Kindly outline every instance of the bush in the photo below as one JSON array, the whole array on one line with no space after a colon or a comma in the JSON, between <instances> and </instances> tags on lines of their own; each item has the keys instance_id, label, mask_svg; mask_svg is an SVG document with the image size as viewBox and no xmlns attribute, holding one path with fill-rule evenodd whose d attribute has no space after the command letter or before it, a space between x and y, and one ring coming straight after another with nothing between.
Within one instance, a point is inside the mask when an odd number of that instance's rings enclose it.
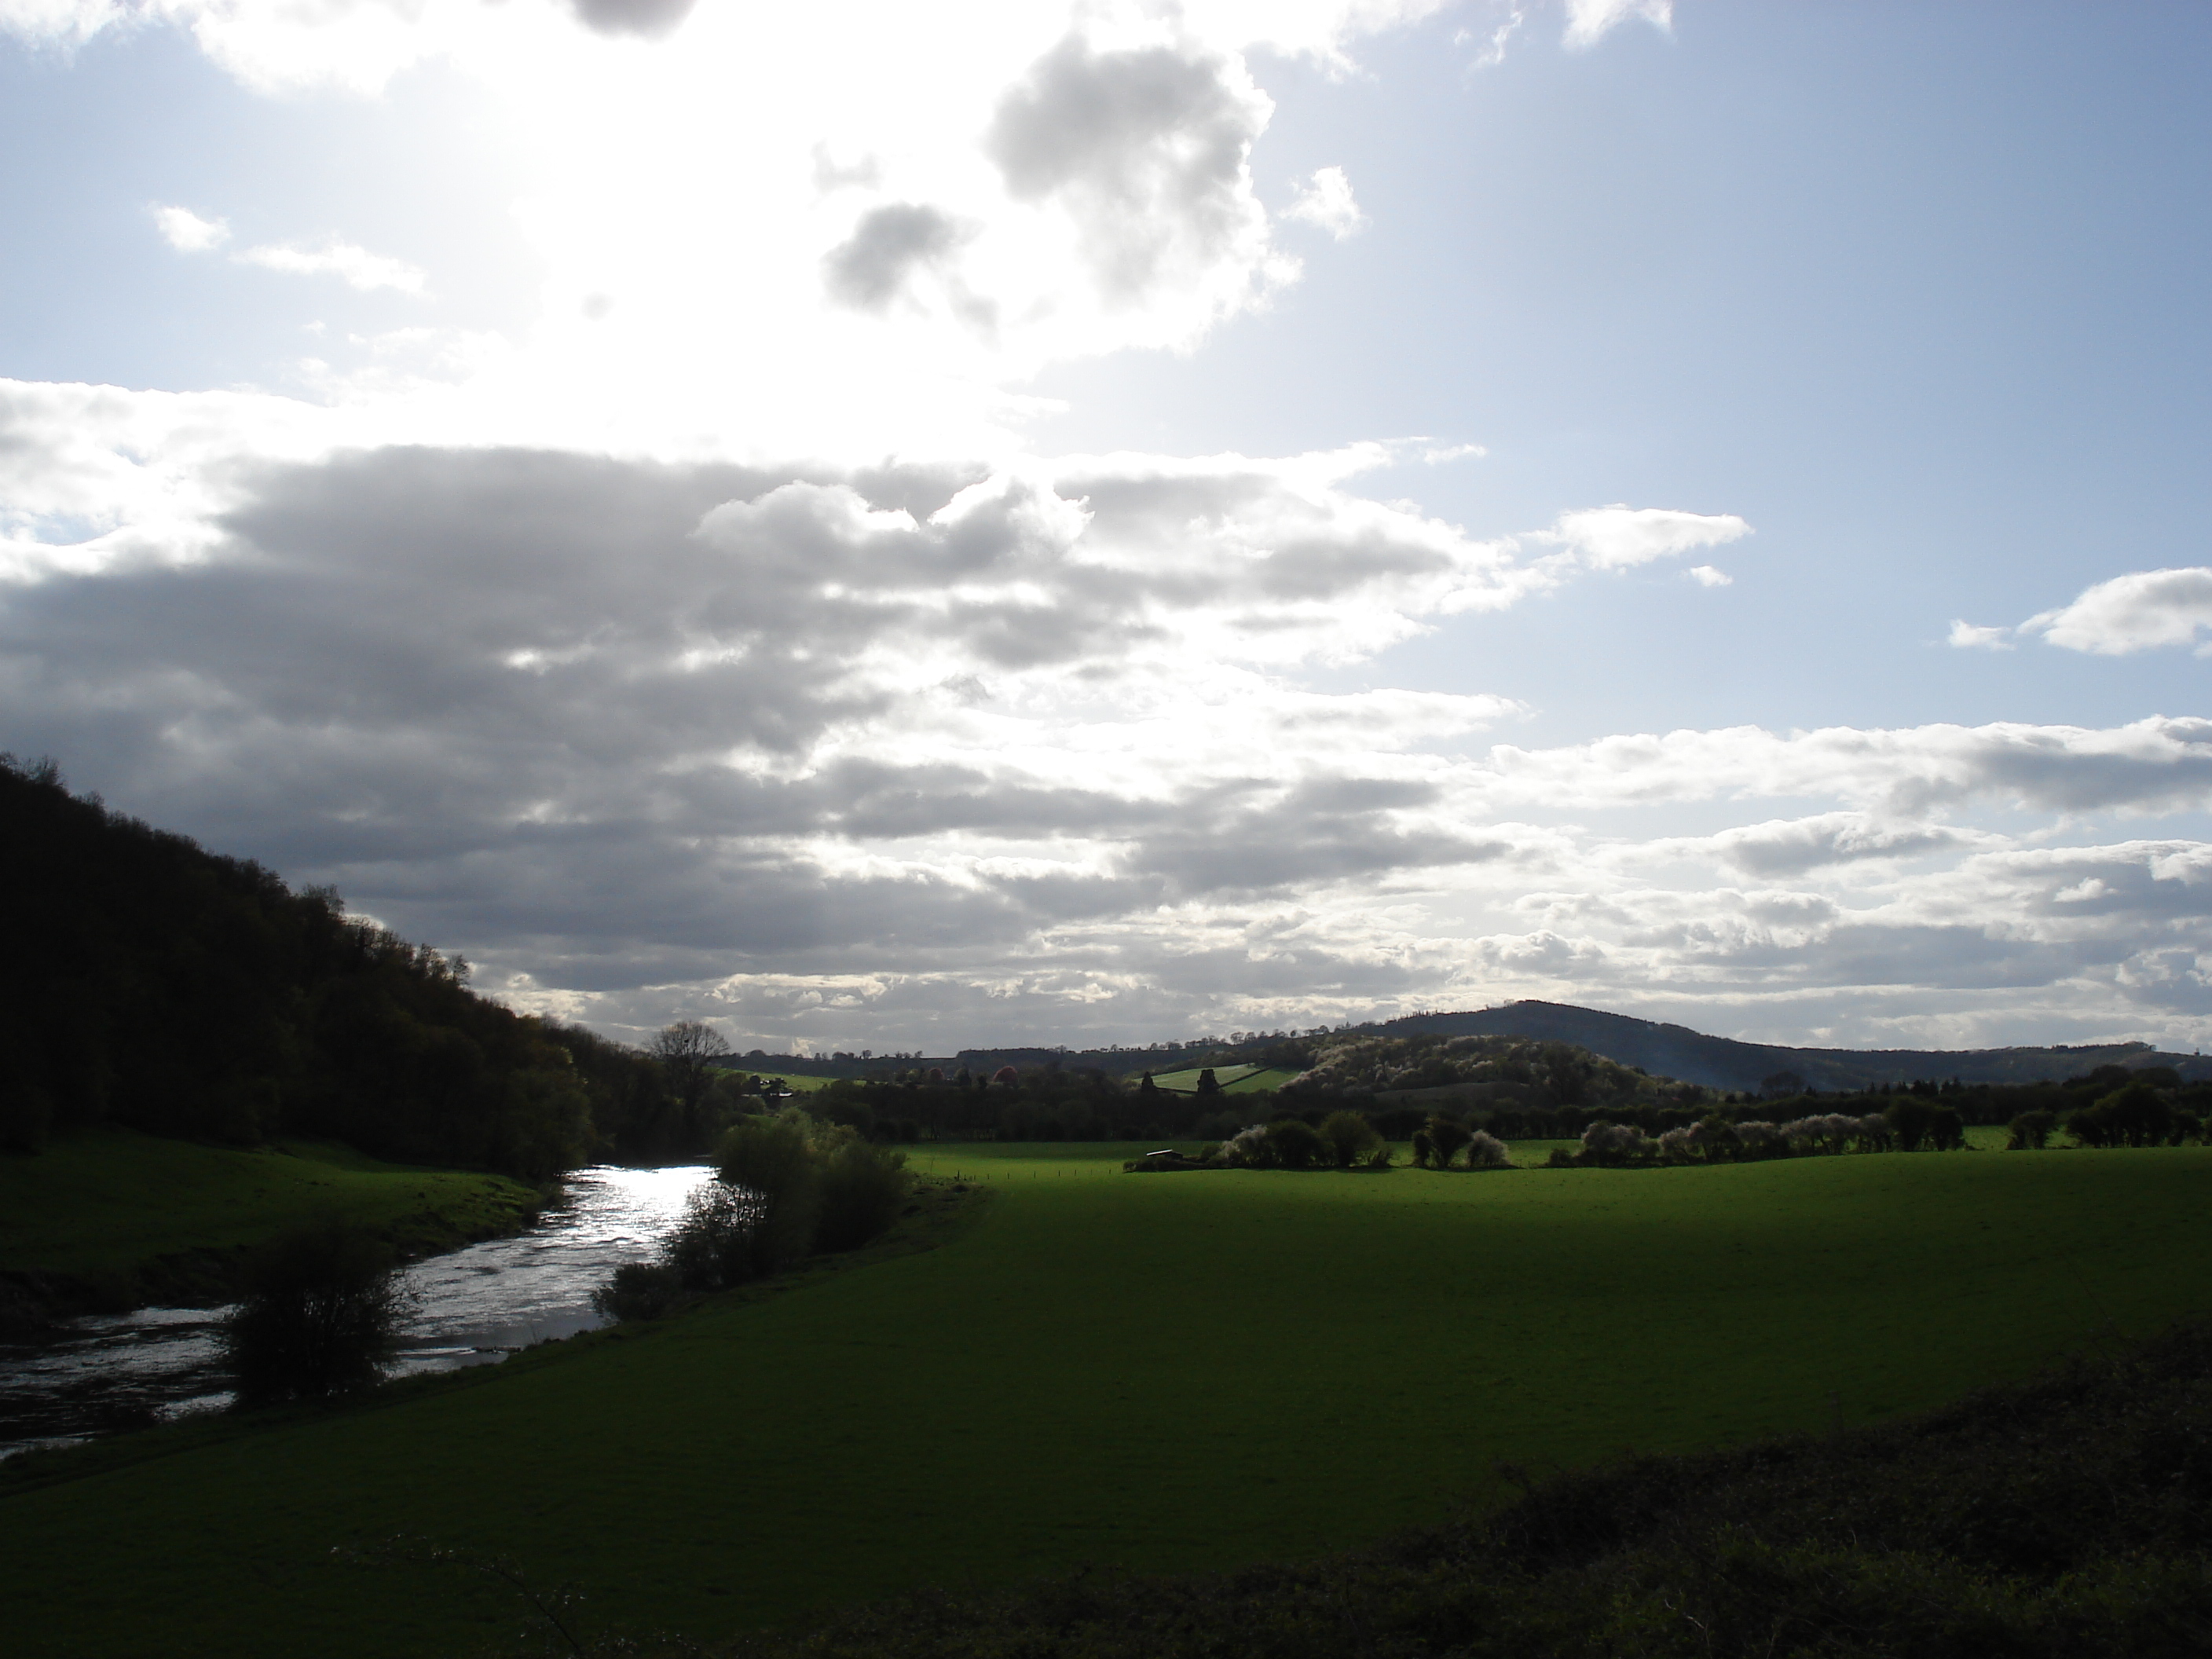
<instances>
[{"instance_id":1,"label":"bush","mask_svg":"<svg viewBox=\"0 0 2212 1659\"><path fill-rule=\"evenodd\" d=\"M905 1169L906 1154L854 1139L842 1140L821 1162L819 1209L813 1249L832 1252L857 1249L880 1236L894 1224L906 1200L912 1182Z\"/></svg>"},{"instance_id":2,"label":"bush","mask_svg":"<svg viewBox=\"0 0 2212 1659\"><path fill-rule=\"evenodd\" d=\"M813 1121L801 1109L791 1107L773 1118L751 1118L728 1131L716 1149L718 1178L728 1186L744 1188L756 1199L759 1215L751 1239L751 1264L757 1273L775 1273L793 1264L811 1252L822 1201L821 1175L813 1146Z\"/></svg>"},{"instance_id":3,"label":"bush","mask_svg":"<svg viewBox=\"0 0 2212 1659\"><path fill-rule=\"evenodd\" d=\"M613 1322L646 1321L664 1318L683 1301L684 1288L679 1270L665 1261L626 1263L617 1267L611 1279L592 1291L592 1306L602 1318Z\"/></svg>"},{"instance_id":4,"label":"bush","mask_svg":"<svg viewBox=\"0 0 2212 1659\"><path fill-rule=\"evenodd\" d=\"M2050 1136L2056 1126L2056 1114L2048 1110L2038 1109L2021 1113L2011 1120L2007 1150L2042 1150L2046 1148Z\"/></svg>"},{"instance_id":5,"label":"bush","mask_svg":"<svg viewBox=\"0 0 2212 1659\"><path fill-rule=\"evenodd\" d=\"M1363 1115L1348 1110L1339 1110L1328 1115L1319 1126L1319 1135L1331 1151L1337 1168L1350 1169L1371 1154L1374 1147L1382 1144L1381 1136Z\"/></svg>"},{"instance_id":6,"label":"bush","mask_svg":"<svg viewBox=\"0 0 2212 1659\"><path fill-rule=\"evenodd\" d=\"M1334 1161L1330 1145L1312 1127L1295 1117L1281 1119L1270 1125L1266 1131L1267 1143L1275 1166L1289 1170L1301 1170L1328 1166Z\"/></svg>"},{"instance_id":7,"label":"bush","mask_svg":"<svg viewBox=\"0 0 2212 1659\"><path fill-rule=\"evenodd\" d=\"M1574 1157L1581 1164L1601 1166L1645 1161L1657 1155L1659 1146L1641 1128L1632 1125L1599 1121L1589 1124L1581 1137L1581 1152Z\"/></svg>"},{"instance_id":8,"label":"bush","mask_svg":"<svg viewBox=\"0 0 2212 1659\"><path fill-rule=\"evenodd\" d=\"M1273 1167L1274 1150L1270 1142L1266 1125L1253 1125L1238 1132L1222 1143L1218 1150L1220 1162L1233 1167L1251 1168Z\"/></svg>"},{"instance_id":9,"label":"bush","mask_svg":"<svg viewBox=\"0 0 2212 1659\"><path fill-rule=\"evenodd\" d=\"M1431 1154L1435 1169L1443 1170L1449 1168L1455 1154L1472 1139L1472 1133L1464 1125L1450 1116L1439 1114L1431 1116L1425 1126Z\"/></svg>"},{"instance_id":10,"label":"bush","mask_svg":"<svg viewBox=\"0 0 2212 1659\"><path fill-rule=\"evenodd\" d=\"M1477 1131L1472 1135L1467 1150L1468 1167L1471 1170L1510 1168L1510 1149L1502 1142L1484 1131Z\"/></svg>"},{"instance_id":11,"label":"bush","mask_svg":"<svg viewBox=\"0 0 2212 1659\"><path fill-rule=\"evenodd\" d=\"M661 1247L662 1264L674 1273L683 1289L700 1292L716 1291L746 1282L760 1272L757 1233L763 1218L763 1207L751 1194L718 1180L703 1184L689 1195L682 1219Z\"/></svg>"},{"instance_id":12,"label":"bush","mask_svg":"<svg viewBox=\"0 0 2212 1659\"><path fill-rule=\"evenodd\" d=\"M2074 1114L2067 1121L2067 1132L2080 1144L2086 1146L2153 1146L2168 1139L2172 1128L2172 1111L2154 1087L2139 1079L2100 1097L2092 1107Z\"/></svg>"},{"instance_id":13,"label":"bush","mask_svg":"<svg viewBox=\"0 0 2212 1659\"><path fill-rule=\"evenodd\" d=\"M235 1379L240 1404L251 1406L292 1398L317 1399L373 1385L382 1379L397 1350L404 1320L414 1310L414 1299L402 1289L388 1249L358 1227L331 1218L291 1231L265 1245L248 1262L242 1299L223 1322L217 1341Z\"/></svg>"},{"instance_id":14,"label":"bush","mask_svg":"<svg viewBox=\"0 0 2212 1659\"><path fill-rule=\"evenodd\" d=\"M1893 1101L1884 1114L1897 1149L1908 1152L1917 1151L1932 1132L1936 1109L1913 1097L1902 1097Z\"/></svg>"}]
</instances>

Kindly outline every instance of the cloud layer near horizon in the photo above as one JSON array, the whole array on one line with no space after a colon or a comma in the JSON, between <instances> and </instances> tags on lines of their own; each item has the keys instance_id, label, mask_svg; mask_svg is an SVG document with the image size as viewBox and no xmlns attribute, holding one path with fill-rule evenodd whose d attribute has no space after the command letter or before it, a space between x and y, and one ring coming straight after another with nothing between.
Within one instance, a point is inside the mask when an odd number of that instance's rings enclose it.
<instances>
[{"instance_id":1,"label":"cloud layer near horizon","mask_svg":"<svg viewBox=\"0 0 2212 1659\"><path fill-rule=\"evenodd\" d=\"M1792 1000L1817 997L1860 1037L1982 1041L2015 1019L2192 1021L2212 1011L2212 853L2186 839L2043 834L2051 823L2202 809L2212 796L2212 721L2154 719L2107 731L2046 726L1674 732L1536 750L1483 738L1520 712L1507 696L1302 690L1297 670L1359 659L1454 611L1505 609L1626 563L1738 538L1741 520L1619 507L1568 514L1541 536L1486 538L1355 492L1379 450L1278 459L1119 456L994 465L665 465L556 452L412 447L229 464L224 502L175 541L143 526L82 560L23 568L0 600L0 741L47 749L131 809L343 890L363 908L477 959L488 985L526 1005L623 1030L701 1012L753 1042L921 1047L1047 1034L1063 1041L1294 1024L1525 994L1709 1012L1707 1024L1789 1027ZM1627 830L1624 812L1708 825L1658 839Z\"/></svg>"}]
</instances>

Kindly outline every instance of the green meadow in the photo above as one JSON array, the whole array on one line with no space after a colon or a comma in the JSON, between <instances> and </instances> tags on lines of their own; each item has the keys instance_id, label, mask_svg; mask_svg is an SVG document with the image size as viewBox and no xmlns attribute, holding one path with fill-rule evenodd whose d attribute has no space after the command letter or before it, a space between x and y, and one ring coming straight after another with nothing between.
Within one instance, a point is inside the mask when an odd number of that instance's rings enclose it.
<instances>
[{"instance_id":1,"label":"green meadow","mask_svg":"<svg viewBox=\"0 0 2212 1659\"><path fill-rule=\"evenodd\" d=\"M1250 1065L1215 1067L1216 1080L1224 1094L1255 1094L1273 1091L1297 1075L1294 1069ZM1195 1093L1203 1068L1193 1067L1177 1071L1154 1073L1155 1086L1178 1093Z\"/></svg>"},{"instance_id":2,"label":"green meadow","mask_svg":"<svg viewBox=\"0 0 2212 1659\"><path fill-rule=\"evenodd\" d=\"M672 1629L709 1638L920 1584L992 1585L1090 1561L1167 1571L1320 1553L1501 1496L1496 1459L1545 1468L1886 1419L2212 1307L2212 1150L1884 1155L1638 1170L1122 1175L1129 1146L925 1146L916 1170L976 1195L933 1249L884 1246L873 1261L705 1307L657 1327L602 1334L341 1409L171 1428L0 1474L0 1584L14 1652L37 1654L461 1654L522 1628L521 1602L478 1576L405 1559L362 1565L333 1551L459 1547L506 1556L539 1585L580 1588L589 1628Z\"/></svg>"}]
</instances>

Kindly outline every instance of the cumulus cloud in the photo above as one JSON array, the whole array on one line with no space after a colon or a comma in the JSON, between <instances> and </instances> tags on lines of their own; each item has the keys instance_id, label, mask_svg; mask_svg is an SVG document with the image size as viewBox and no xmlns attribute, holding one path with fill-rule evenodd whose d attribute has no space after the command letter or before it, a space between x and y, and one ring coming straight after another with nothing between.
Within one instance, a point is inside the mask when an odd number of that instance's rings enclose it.
<instances>
[{"instance_id":1,"label":"cumulus cloud","mask_svg":"<svg viewBox=\"0 0 2212 1659\"><path fill-rule=\"evenodd\" d=\"M1620 25L1629 21L1644 21L1662 33L1672 32L1672 0L1566 0L1567 22L1563 40L1571 49L1591 46Z\"/></svg>"},{"instance_id":2,"label":"cumulus cloud","mask_svg":"<svg viewBox=\"0 0 2212 1659\"><path fill-rule=\"evenodd\" d=\"M858 954L896 963L914 948L994 951L1048 926L1511 856L1510 842L1448 822L1433 788L1387 757L1515 712L1504 699L1395 691L1323 696L1229 665L1334 650L1346 618L1448 599L1455 583L1493 575L1490 551L1419 518L1345 495L1336 462L1150 465L1102 459L1046 472L658 467L542 453L411 450L258 471L199 558L49 574L9 593L0 617L0 693L10 731L133 776L136 798L217 833L280 822L286 864L342 877L380 908L480 937L479 955L529 949L531 977L550 994L618 990L635 975ZM1182 526L1177 558L1158 557L1159 525Z\"/></svg>"},{"instance_id":3,"label":"cumulus cloud","mask_svg":"<svg viewBox=\"0 0 2212 1659\"><path fill-rule=\"evenodd\" d=\"M1701 565L1688 568L1683 574L1686 579L1707 588L1716 588L1732 585L1733 578L1715 567L1709 565Z\"/></svg>"},{"instance_id":4,"label":"cumulus cloud","mask_svg":"<svg viewBox=\"0 0 2212 1659\"><path fill-rule=\"evenodd\" d=\"M1507 696L1302 685L1300 665L1356 657L1453 606L1506 607L1556 581L1492 542L1353 491L1368 452L1280 459L1110 456L994 465L665 465L526 450L341 449L320 460L189 470L228 490L186 499L85 452L0 446L0 484L75 509L132 489L124 513L161 512L126 556L47 565L0 589L0 747L53 751L114 800L308 879L332 880L377 916L479 959L486 983L530 1007L648 1029L679 1010L720 1018L747 1043L1154 1035L1198 1020L1274 1026L1532 994L1644 1008L1741 1029L1796 996L1857 1000L1871 1029L1917 1040L2011 1010L2183 1009L2212 954L2212 852L2180 838L2057 848L1942 818L1982 804L2063 813L2200 808L2212 797L2212 724L1685 732L1529 750L1481 735L1522 711ZM1825 796L1832 809L1654 843L1516 814ZM129 403L148 465L221 410ZM201 539L162 551L163 529L197 516Z\"/></svg>"},{"instance_id":5,"label":"cumulus cloud","mask_svg":"<svg viewBox=\"0 0 2212 1659\"><path fill-rule=\"evenodd\" d=\"M1814 869L1838 864L1907 858L1977 844L1978 838L1942 825L1924 823L1884 824L1860 813L1828 813L1795 820L1776 820L1729 830L1711 838L1704 845L1728 863L1747 874L1765 878L1799 876Z\"/></svg>"},{"instance_id":6,"label":"cumulus cloud","mask_svg":"<svg viewBox=\"0 0 2212 1659\"><path fill-rule=\"evenodd\" d=\"M157 205L151 210L157 229L170 246L179 252L195 252L210 251L229 240L229 225L222 219L206 219L179 205Z\"/></svg>"},{"instance_id":7,"label":"cumulus cloud","mask_svg":"<svg viewBox=\"0 0 2212 1659\"><path fill-rule=\"evenodd\" d=\"M1951 625L1947 642L1954 648L2008 650L2014 647L2006 637L2012 630L2003 627L1975 625L1961 620L1954 620Z\"/></svg>"},{"instance_id":8,"label":"cumulus cloud","mask_svg":"<svg viewBox=\"0 0 2212 1659\"><path fill-rule=\"evenodd\" d=\"M1608 737L1592 743L1537 752L1499 745L1488 757L1489 785L1501 799L1542 799L1590 805L1799 796L1838 799L1905 819L1976 803L2058 812L2185 811L2212 805L2212 720L2156 717L2106 729L2001 722L1971 727L1943 723L1900 729L1826 728L1782 734L1755 727Z\"/></svg>"},{"instance_id":9,"label":"cumulus cloud","mask_svg":"<svg viewBox=\"0 0 2212 1659\"><path fill-rule=\"evenodd\" d=\"M366 291L387 289L418 296L424 292L428 277L422 270L407 262L374 253L356 245L332 237L316 248L289 244L263 245L243 250L234 258L240 263L289 274L336 276L356 290Z\"/></svg>"},{"instance_id":10,"label":"cumulus cloud","mask_svg":"<svg viewBox=\"0 0 2212 1659\"><path fill-rule=\"evenodd\" d=\"M94 0L5 0L0 26L44 40L165 22L247 86L270 93L379 92L410 67L436 62L453 97L477 100L515 179L514 223L544 270L545 306L532 325L406 375L345 356L315 374L324 401L466 404L435 437L594 446L675 454L711 432L731 451L863 455L927 447L989 451L1036 407L1022 388L1051 362L1133 347L1190 349L1223 320L1262 305L1298 275L1252 184L1249 155L1273 112L1246 60L1261 48L1346 70L1358 40L1436 9L1433 0L1338 0L1263 8L1224 0L1168 8L983 0L951 14L865 0L856 9L702 7L682 15L680 51L603 37L652 31L678 16L673 3L486 6L478 0L155 0L118 9ZM250 263L414 295L431 286L415 264L343 242L270 241ZM1322 195L1332 228L1349 229L1346 202ZM385 433L411 437L425 428L394 416Z\"/></svg>"},{"instance_id":11,"label":"cumulus cloud","mask_svg":"<svg viewBox=\"0 0 2212 1659\"><path fill-rule=\"evenodd\" d=\"M1553 529L1534 538L1559 544L1570 554L1598 568L1620 570L1700 548L1729 544L1753 533L1751 526L1734 514L1710 515L1662 508L1636 508L1617 504L1609 507L1563 513Z\"/></svg>"},{"instance_id":12,"label":"cumulus cloud","mask_svg":"<svg viewBox=\"0 0 2212 1659\"><path fill-rule=\"evenodd\" d=\"M946 211L931 205L901 203L877 207L862 215L852 234L824 257L825 283L831 296L840 303L859 310L882 313L905 290L911 277L922 270L942 270L963 239L959 223Z\"/></svg>"},{"instance_id":13,"label":"cumulus cloud","mask_svg":"<svg viewBox=\"0 0 2212 1659\"><path fill-rule=\"evenodd\" d=\"M1163 287L1226 275L1236 289L1246 289L1256 275L1279 278L1284 268L1266 262L1267 219L1252 191L1248 155L1273 108L1237 59L1186 41L1099 50L1080 33L1070 33L1040 59L1000 100L984 143L1014 199L1064 212L1076 233L1078 248L1109 304L1138 304ZM1224 307L1248 297L1233 290L1216 298Z\"/></svg>"},{"instance_id":14,"label":"cumulus cloud","mask_svg":"<svg viewBox=\"0 0 2212 1659\"><path fill-rule=\"evenodd\" d=\"M2041 613L2021 625L2021 634L2039 633L2048 642L2075 651L2117 656L2147 649L2196 644L2201 633L2212 627L2212 568L2194 567L2131 573L2089 587L2067 606ZM2212 645L2198 645L2197 655L2212 654Z\"/></svg>"},{"instance_id":15,"label":"cumulus cloud","mask_svg":"<svg viewBox=\"0 0 2212 1659\"><path fill-rule=\"evenodd\" d=\"M1349 179L1341 167L1332 167L1316 170L1285 211L1285 216L1313 225L1340 240L1364 228L1368 222L1355 200Z\"/></svg>"}]
</instances>

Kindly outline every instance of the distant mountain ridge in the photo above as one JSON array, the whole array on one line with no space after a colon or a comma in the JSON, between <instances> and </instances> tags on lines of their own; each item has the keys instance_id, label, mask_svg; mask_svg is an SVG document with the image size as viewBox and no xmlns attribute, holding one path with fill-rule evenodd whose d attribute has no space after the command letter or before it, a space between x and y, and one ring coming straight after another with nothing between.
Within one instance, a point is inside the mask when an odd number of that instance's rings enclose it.
<instances>
[{"instance_id":1,"label":"distant mountain ridge","mask_svg":"<svg viewBox=\"0 0 2212 1659\"><path fill-rule=\"evenodd\" d=\"M1358 1028L1379 1034L1512 1036L1575 1043L1626 1066L1720 1090L1757 1091L1766 1079L1785 1072L1826 1092L1928 1079L2004 1084L2056 1080L2088 1073L2100 1066L2171 1066L2186 1080L2212 1079L2212 1057L2162 1052L2142 1042L1944 1051L1804 1048L1753 1043L1703 1034L1689 1028L1595 1010L1531 1000L1483 1010L1407 1016Z\"/></svg>"}]
</instances>

